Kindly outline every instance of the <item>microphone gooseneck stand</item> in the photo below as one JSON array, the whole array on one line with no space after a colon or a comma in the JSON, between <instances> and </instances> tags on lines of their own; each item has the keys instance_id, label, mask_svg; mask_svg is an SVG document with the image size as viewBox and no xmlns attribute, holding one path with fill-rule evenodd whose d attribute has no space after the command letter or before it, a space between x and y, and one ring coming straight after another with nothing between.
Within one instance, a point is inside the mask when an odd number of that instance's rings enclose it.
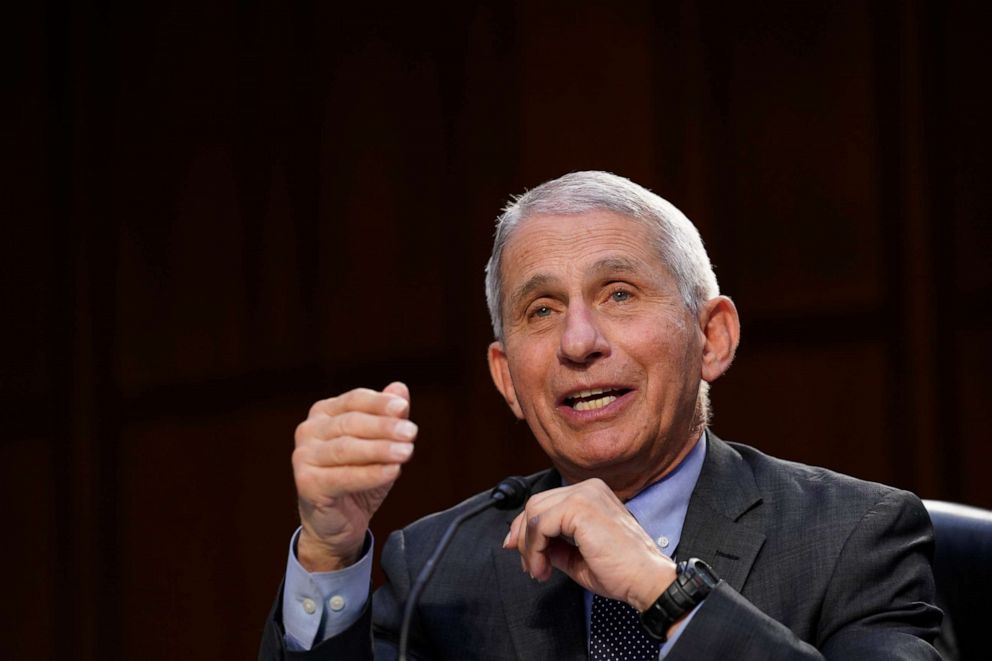
<instances>
[{"instance_id":1,"label":"microphone gooseneck stand","mask_svg":"<svg viewBox=\"0 0 992 661\"><path fill-rule=\"evenodd\" d=\"M496 486L490 494L490 498L457 517L451 522L431 555L419 573L406 602L402 621L399 645L399 661L407 661L407 653L409 630L415 608L420 596L433 573L437 562L443 554L458 528L467 520L492 507L500 509L512 509L522 504L529 494L531 486L523 477L513 476L505 479Z\"/></svg>"}]
</instances>

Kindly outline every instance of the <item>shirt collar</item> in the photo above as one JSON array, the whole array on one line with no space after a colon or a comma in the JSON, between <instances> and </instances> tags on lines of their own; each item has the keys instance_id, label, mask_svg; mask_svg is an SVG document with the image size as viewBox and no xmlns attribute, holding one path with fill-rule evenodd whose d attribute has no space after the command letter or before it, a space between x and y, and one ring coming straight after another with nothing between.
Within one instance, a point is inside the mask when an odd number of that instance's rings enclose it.
<instances>
[{"instance_id":1,"label":"shirt collar","mask_svg":"<svg viewBox=\"0 0 992 661\"><path fill-rule=\"evenodd\" d=\"M685 458L670 472L641 491L624 504L664 554L672 556L679 542L690 498L701 471L706 452L706 432L704 431Z\"/></svg>"}]
</instances>

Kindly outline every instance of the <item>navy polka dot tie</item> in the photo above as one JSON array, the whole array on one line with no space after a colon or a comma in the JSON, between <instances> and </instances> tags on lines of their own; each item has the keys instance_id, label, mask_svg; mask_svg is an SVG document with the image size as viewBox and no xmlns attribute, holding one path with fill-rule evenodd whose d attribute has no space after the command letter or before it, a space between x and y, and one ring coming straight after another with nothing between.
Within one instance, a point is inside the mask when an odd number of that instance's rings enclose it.
<instances>
[{"instance_id":1,"label":"navy polka dot tie","mask_svg":"<svg viewBox=\"0 0 992 661\"><path fill-rule=\"evenodd\" d=\"M626 603L601 597L594 594L593 598L590 624L589 653L591 661L657 661L661 644L648 636L641 626L637 611Z\"/></svg>"}]
</instances>

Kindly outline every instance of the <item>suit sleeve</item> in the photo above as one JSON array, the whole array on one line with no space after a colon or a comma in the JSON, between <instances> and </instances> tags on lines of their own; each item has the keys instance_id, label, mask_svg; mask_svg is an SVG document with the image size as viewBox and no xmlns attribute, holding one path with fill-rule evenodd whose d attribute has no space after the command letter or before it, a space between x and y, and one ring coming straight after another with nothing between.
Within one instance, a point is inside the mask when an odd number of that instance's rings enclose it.
<instances>
[{"instance_id":1,"label":"suit sleeve","mask_svg":"<svg viewBox=\"0 0 992 661\"><path fill-rule=\"evenodd\" d=\"M397 658L404 606L412 586L413 580L407 559L407 550L406 537L403 530L397 530L390 535L383 549L381 564L386 577L386 583L376 591L373 601L373 625L375 656L377 661L391 661ZM427 659L432 657L421 626L419 616L415 611L410 627L407 656L411 659Z\"/></svg>"},{"instance_id":2,"label":"suit sleeve","mask_svg":"<svg viewBox=\"0 0 992 661\"><path fill-rule=\"evenodd\" d=\"M724 582L707 597L706 607L699 610L667 657L668 661L733 658L748 661L775 659L884 660L940 660L940 656L931 644L939 631L941 612L934 606L935 592L930 560L934 543L929 518L920 500L908 492L889 492L863 515L844 543L823 596L815 640L807 642L798 639L786 626L770 618Z\"/></svg>"}]
</instances>

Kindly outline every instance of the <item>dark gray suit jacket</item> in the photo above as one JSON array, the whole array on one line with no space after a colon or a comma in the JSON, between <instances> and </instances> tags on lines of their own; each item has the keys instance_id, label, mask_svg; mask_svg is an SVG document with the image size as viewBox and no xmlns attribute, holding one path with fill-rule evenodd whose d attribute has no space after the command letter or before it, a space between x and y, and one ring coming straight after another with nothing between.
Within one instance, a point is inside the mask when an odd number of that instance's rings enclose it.
<instances>
[{"instance_id":1,"label":"dark gray suit jacket","mask_svg":"<svg viewBox=\"0 0 992 661\"><path fill-rule=\"evenodd\" d=\"M931 644L939 630L941 614L934 606L934 587L930 563L933 542L929 518L920 500L910 493L815 468L771 458L747 446L725 443L711 433L703 468L691 499L677 553L680 558L699 557L710 563L723 580L696 613L669 654L667 660L872 659L940 659ZM454 539L422 597L411 632L411 652L421 659L587 659L583 590L558 571L543 585L522 574L517 552L501 550L501 543L516 512L491 510L469 521ZM489 495L483 493L451 509L425 518L389 536L381 561L389 582L375 593L371 606L353 628L303 654L284 651L279 597L267 623L259 659L347 659L394 658L403 603L413 581L452 517ZM552 470L536 476L535 492L560 486L560 477Z\"/></svg>"}]
</instances>

